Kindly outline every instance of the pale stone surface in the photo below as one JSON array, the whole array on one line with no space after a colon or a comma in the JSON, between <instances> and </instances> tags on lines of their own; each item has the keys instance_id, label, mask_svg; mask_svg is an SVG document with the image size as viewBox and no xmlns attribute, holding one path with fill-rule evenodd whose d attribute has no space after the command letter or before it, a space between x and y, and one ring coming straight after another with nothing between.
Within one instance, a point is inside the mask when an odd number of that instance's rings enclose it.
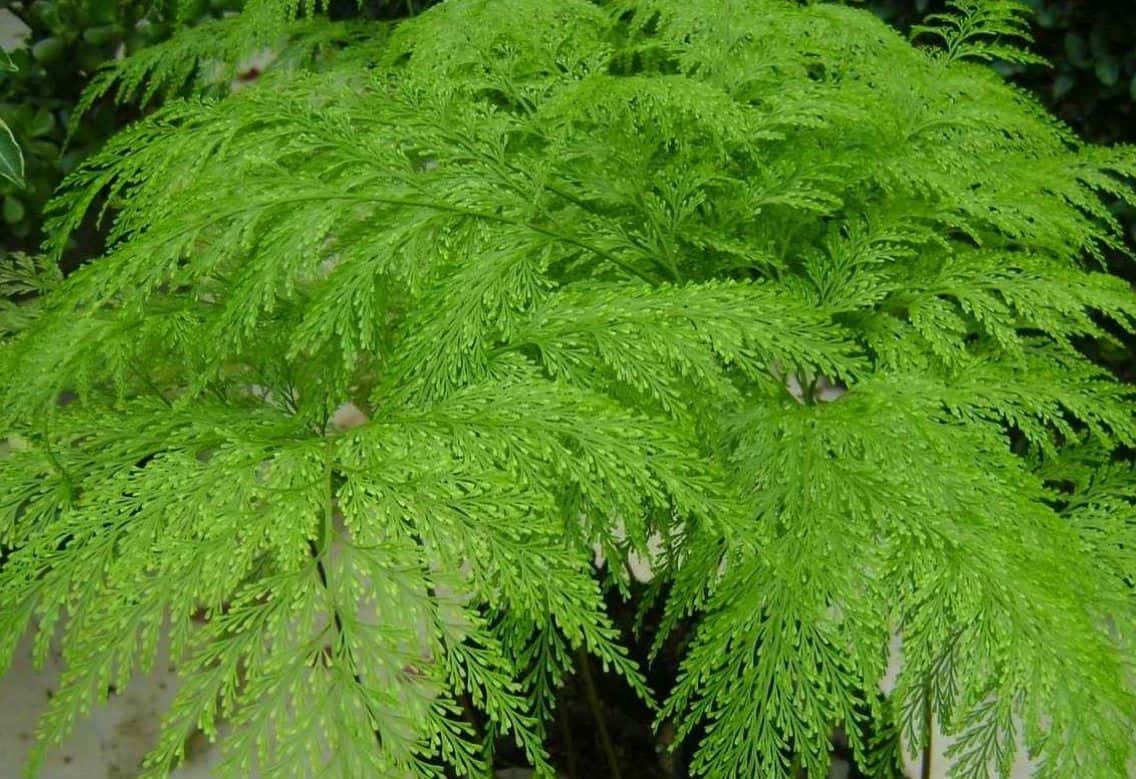
<instances>
[{"instance_id":1,"label":"pale stone surface","mask_svg":"<svg viewBox=\"0 0 1136 779\"><path fill-rule=\"evenodd\" d=\"M89 718L82 719L65 744L50 751L41 779L126 779L136 776L139 763L156 739L161 716L176 690L177 678L170 672L164 650L160 647L158 661L152 674L134 680L126 690L111 697L105 705L97 707ZM18 650L12 668L0 681L0 779L15 779L31 745L37 718L46 706L54 689L61 666L59 657L53 653L39 672L31 664L31 639L25 638ZM187 763L173 775L174 779L208 779L212 767L220 761L219 750L202 739L191 740ZM942 754L950 741L940 735L935 742L932 777L946 779L947 762ZM896 639L888 677L882 685L886 691L892 687L901 663L900 644ZM504 769L496 774L501 779L524 779L532 774L526 769ZM1027 779L1031 774L1029 763L1021 756L1013 774L1015 779ZM847 766L837 762L830 774L831 779L842 779L847 776ZM910 776L919 776L918 760L910 760L907 767Z\"/></svg>"},{"instance_id":2,"label":"pale stone surface","mask_svg":"<svg viewBox=\"0 0 1136 779\"><path fill-rule=\"evenodd\" d=\"M161 649L152 674L134 680L125 691L110 697L105 705L95 707L90 717L81 719L73 732L63 745L50 750L40 779L127 779L137 776L140 762L157 738L161 716L175 693L177 680L169 670L165 654ZM53 651L40 671L32 666L31 639L26 637L18 649L11 670L0 679L0 779L16 779L29 752L38 717L46 707L56 687L61 665L59 655ZM205 779L219 759L219 752L201 738L201 747L188 749L187 764L173 775L174 779Z\"/></svg>"},{"instance_id":3,"label":"pale stone surface","mask_svg":"<svg viewBox=\"0 0 1136 779\"><path fill-rule=\"evenodd\" d=\"M11 51L23 46L30 33L30 28L9 10L0 8L0 50Z\"/></svg>"},{"instance_id":4,"label":"pale stone surface","mask_svg":"<svg viewBox=\"0 0 1136 779\"><path fill-rule=\"evenodd\" d=\"M939 731L939 724L937 718L933 721L932 736L931 763L931 779L947 779L950 762L945 753L955 740ZM898 634L893 636L890 648L888 669L880 684L881 691L886 695L894 691L902 666L902 639ZM1029 779L1037 768L1029 759L1019 741L1019 752L1011 774L1012 779ZM915 777L921 774L921 757L905 756L905 769L909 776Z\"/></svg>"}]
</instances>

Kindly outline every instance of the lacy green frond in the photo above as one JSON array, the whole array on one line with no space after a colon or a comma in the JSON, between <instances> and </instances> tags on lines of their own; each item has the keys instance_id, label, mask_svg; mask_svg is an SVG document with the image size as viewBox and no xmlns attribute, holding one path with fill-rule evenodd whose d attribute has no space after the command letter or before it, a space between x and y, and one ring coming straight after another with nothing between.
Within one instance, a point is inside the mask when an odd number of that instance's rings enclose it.
<instances>
[{"instance_id":1,"label":"lacy green frond","mask_svg":"<svg viewBox=\"0 0 1136 779\"><path fill-rule=\"evenodd\" d=\"M318 14L327 3L322 0L247 0L241 14L206 21L194 27L185 27L169 40L142 49L126 57L108 61L85 89L76 108L76 116L81 117L101 98L110 94L116 103L146 105L157 99L168 100L187 92L223 95L230 91L232 82L240 76L242 62L251 57L267 60L269 72L281 69L300 70L316 66L321 60L319 55L350 45L352 55L379 52L385 35L381 24L369 25L366 29L354 24L333 22Z\"/></svg>"},{"instance_id":2,"label":"lacy green frond","mask_svg":"<svg viewBox=\"0 0 1136 779\"><path fill-rule=\"evenodd\" d=\"M1044 59L1010 42L1016 39L1020 42L1030 43L1029 22L1032 10L1028 4L1019 0L949 0L949 12L929 15L924 20L933 24L916 25L911 31L914 38L926 36L938 38L946 48L945 56L948 61L970 58L984 61L997 60L1027 64L1046 64Z\"/></svg>"},{"instance_id":3,"label":"lacy green frond","mask_svg":"<svg viewBox=\"0 0 1136 779\"><path fill-rule=\"evenodd\" d=\"M23 329L35 318L40 300L61 283L63 277L57 266L42 256L17 253L6 256L0 262L0 295L3 299L0 303L0 338L11 336Z\"/></svg>"},{"instance_id":4,"label":"lacy green frond","mask_svg":"<svg viewBox=\"0 0 1136 779\"><path fill-rule=\"evenodd\" d=\"M555 772L545 746L558 692L580 650L598 658L695 745L690 767L696 775L740 779L825 775L833 730L846 733L862 769L884 778L900 752L922 749L928 712L954 742L951 771L962 777L1004 776L1022 751L1044 777L1116 779L1136 757L1134 475L1125 458L1136 443L1135 394L1089 356L1136 331L1136 302L1129 284L1103 270L1130 252L1110 205L1136 202L1134 149L1088 146L984 61L1028 62L1024 6L1011 0L959 1L920 32L946 48L916 48L869 13L841 5L770 0L450 0L400 24L329 22L321 4L256 0L239 16L188 30L105 71L87 95L164 103L72 172L53 202L46 256L6 266L0 328L0 660L30 631L41 658L59 643L67 669L41 725L30 771L113 686L123 690L167 640L182 683L144 770L166 776L197 730L222 741L221 776L485 776L498 738L510 738L542 776ZM605 597L630 593L632 559L649 560L662 619L654 650L680 627L687 638L677 687L652 691L605 607ZM107 251L64 279L49 271L73 231L93 216L108 228ZM254 84L231 91L220 68L267 46L278 64ZM892 647L900 644L898 683L881 693Z\"/></svg>"}]
</instances>

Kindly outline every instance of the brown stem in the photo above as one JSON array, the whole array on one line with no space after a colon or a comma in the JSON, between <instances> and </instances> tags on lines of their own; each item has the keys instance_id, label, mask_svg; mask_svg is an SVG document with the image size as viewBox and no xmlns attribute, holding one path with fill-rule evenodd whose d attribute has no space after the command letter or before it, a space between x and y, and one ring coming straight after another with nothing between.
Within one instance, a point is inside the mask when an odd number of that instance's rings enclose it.
<instances>
[{"instance_id":1,"label":"brown stem","mask_svg":"<svg viewBox=\"0 0 1136 779\"><path fill-rule=\"evenodd\" d=\"M922 756L920 779L930 779L932 767L933 723L933 713L931 695L931 684L927 681L924 692L924 716L923 720L924 734L924 747Z\"/></svg>"},{"instance_id":2,"label":"brown stem","mask_svg":"<svg viewBox=\"0 0 1136 779\"><path fill-rule=\"evenodd\" d=\"M565 756L567 764L565 768L567 779L578 779L579 775L578 770L577 757L574 745L571 726L565 707L561 706L556 718L558 722Z\"/></svg>"},{"instance_id":3,"label":"brown stem","mask_svg":"<svg viewBox=\"0 0 1136 779\"><path fill-rule=\"evenodd\" d=\"M476 740L484 744L491 743L488 741L467 693L463 692L457 696L458 701L462 709L464 718L468 722L474 733Z\"/></svg>"},{"instance_id":4,"label":"brown stem","mask_svg":"<svg viewBox=\"0 0 1136 779\"><path fill-rule=\"evenodd\" d=\"M580 647L577 651L577 661L585 686L588 702L596 725L597 731L608 766L609 776L613 779L622 779L619 768L618 759L602 712L601 703L592 678L589 658L584 649Z\"/></svg>"},{"instance_id":5,"label":"brown stem","mask_svg":"<svg viewBox=\"0 0 1136 779\"><path fill-rule=\"evenodd\" d=\"M658 743L659 759L659 769L663 779L678 779L679 775L678 765L679 761L676 755L675 746L676 731L674 723L671 719L665 719L659 729Z\"/></svg>"}]
</instances>

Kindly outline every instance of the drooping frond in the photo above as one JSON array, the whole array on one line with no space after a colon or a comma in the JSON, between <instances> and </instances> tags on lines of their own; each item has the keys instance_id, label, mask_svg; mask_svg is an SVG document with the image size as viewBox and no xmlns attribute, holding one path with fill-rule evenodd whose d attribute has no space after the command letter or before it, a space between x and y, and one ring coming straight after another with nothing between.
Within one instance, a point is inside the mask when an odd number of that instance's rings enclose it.
<instances>
[{"instance_id":1,"label":"drooping frond","mask_svg":"<svg viewBox=\"0 0 1136 779\"><path fill-rule=\"evenodd\" d=\"M248 60L254 58L268 63L270 71L279 69L300 70L314 66L320 57L347 46L354 57L380 51L385 32L381 25L362 26L333 22L318 13L327 5L323 0L248 0L240 14L205 21L196 26L184 28L172 38L105 64L86 88L76 108L76 116L81 116L100 98L111 95L116 103L149 104L157 98L168 100L187 92L226 95Z\"/></svg>"},{"instance_id":2,"label":"drooping frond","mask_svg":"<svg viewBox=\"0 0 1136 779\"><path fill-rule=\"evenodd\" d=\"M40 256L17 253L0 259L0 338L11 336L26 327L36 316L40 300L61 283L61 274L57 265Z\"/></svg>"},{"instance_id":3,"label":"drooping frond","mask_svg":"<svg viewBox=\"0 0 1136 779\"><path fill-rule=\"evenodd\" d=\"M1032 43L1032 37L1029 31L1029 19L1033 12L1028 4L1019 0L950 0L948 12L928 15L925 20L928 24L915 25L911 31L914 38L926 36L939 39L946 48L945 56L949 62L969 58L984 61L998 60L1027 64L1045 64L1044 59L1019 46L1016 42Z\"/></svg>"},{"instance_id":4,"label":"drooping frond","mask_svg":"<svg viewBox=\"0 0 1136 779\"><path fill-rule=\"evenodd\" d=\"M39 732L58 741L113 679L121 689L168 631L184 682L147 769L163 776L195 728L224 738L227 775L418 776L486 772L493 739L508 735L539 769L557 687L580 649L599 657L645 699L652 696L603 607L603 586L626 588L630 558L651 556L668 632L685 620L690 632L681 679L663 709L700 742L691 767L705 777L824 775L832 729L847 732L863 766L886 764L897 747L863 735L869 726L919 750L928 711L952 738L958 776L1004 775L1019 746L1050 776L1114 779L1133 756L1131 471L1110 460L1136 441L1133 391L1088 359L1084 346L1136 330L1132 289L1100 269L1106 254L1126 249L1109 201L1135 201L1133 149L1088 147L977 59L1031 59L1003 48L1026 28L1017 2L957 3L934 27L948 52L916 48L868 13L843 6L775 0L450 0L396 27L328 23L315 6L267 0L107 71L97 89L171 96L247 47L292 42L290 65L249 88L172 98L73 172L52 205L52 256L94 208L109 226L108 251L63 281L21 265L19 290L37 297L4 310L0 363L0 542L13 551L0 566L0 649L6 659L23 631L37 630L42 651L58 631L68 668ZM902 643L901 679L885 699L877 692L894 643ZM467 707L488 715L479 731Z\"/></svg>"}]
</instances>

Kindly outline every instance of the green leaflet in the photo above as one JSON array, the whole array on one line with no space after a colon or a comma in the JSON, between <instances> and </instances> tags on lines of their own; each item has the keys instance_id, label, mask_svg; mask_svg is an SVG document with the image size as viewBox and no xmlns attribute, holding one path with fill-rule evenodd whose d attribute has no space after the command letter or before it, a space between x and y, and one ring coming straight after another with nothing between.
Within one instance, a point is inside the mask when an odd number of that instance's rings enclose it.
<instances>
[{"instance_id":1,"label":"green leaflet","mask_svg":"<svg viewBox=\"0 0 1136 779\"><path fill-rule=\"evenodd\" d=\"M0 119L0 176L9 180L18 186L23 187L24 167L24 160L23 155L9 127ZM7 52L0 50L0 71L14 72L16 68Z\"/></svg>"},{"instance_id":2,"label":"green leaflet","mask_svg":"<svg viewBox=\"0 0 1136 779\"><path fill-rule=\"evenodd\" d=\"M104 70L87 95L164 104L74 171L54 200L47 258L21 258L1 280L16 299L0 310L0 544L0 659L31 629L44 652L57 628L68 668L38 732L42 746L58 742L111 682L123 689L167 630L183 685L145 769L157 778L177 764L193 731L224 734L222 776L428 776L484 774L496 737L512 738L540 773L552 773L544 746L557 690L579 648L595 656L691 738L695 774L733 779L826 773L831 730L845 730L861 765L884 777L897 749L920 750L928 707L953 739L953 776L1004 775L1021 747L1045 776L1114 779L1134 757L1134 476L1120 456L1136 439L1132 389L1086 356L1085 344L1114 341L1136 327L1134 294L1100 262L1126 249L1108 200L1135 202L1136 153L1085 145L982 62L1034 59L1005 41L1026 39L1025 7L1014 1L958 2L921 32L943 47L915 47L866 12L840 5L769 0L451 0L397 26L344 26L320 16L323 4L257 0L240 16L190 30ZM604 609L604 588L629 592L631 556L650 558L668 630L689 636L676 689L650 690ZM107 252L62 281L47 271L95 203L111 225ZM260 83L234 92L217 80L234 58L266 45L279 55ZM877 692L895 639L904 646L899 681L887 695ZM487 715L478 733L460 701ZM352 403L354 427L336 412Z\"/></svg>"},{"instance_id":3,"label":"green leaflet","mask_svg":"<svg viewBox=\"0 0 1136 779\"><path fill-rule=\"evenodd\" d=\"M11 129L4 123L0 121L0 175L17 186L24 186L24 152L19 150L19 145L16 141L16 136L11 134Z\"/></svg>"},{"instance_id":4,"label":"green leaflet","mask_svg":"<svg viewBox=\"0 0 1136 779\"><path fill-rule=\"evenodd\" d=\"M1026 64L1044 64L1045 60L1008 41L1032 42L1032 37L1029 30L1030 6L1019 0L953 0L947 4L951 12L928 15L925 20L931 25L917 25L911 30L914 38L929 37L938 39L946 49L945 56L950 60L970 58L985 61L996 60Z\"/></svg>"}]
</instances>

